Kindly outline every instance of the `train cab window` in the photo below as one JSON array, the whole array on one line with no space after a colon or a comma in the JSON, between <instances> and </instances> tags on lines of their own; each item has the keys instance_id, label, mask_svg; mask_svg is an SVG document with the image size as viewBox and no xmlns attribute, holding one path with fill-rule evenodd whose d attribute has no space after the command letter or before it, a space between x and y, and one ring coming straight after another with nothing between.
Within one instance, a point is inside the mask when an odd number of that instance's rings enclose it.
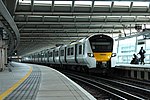
<instances>
[{"instance_id":1,"label":"train cab window","mask_svg":"<svg viewBox=\"0 0 150 100\"><path fill-rule=\"evenodd\" d=\"M64 56L64 50L61 50L61 52L60 56Z\"/></svg>"},{"instance_id":2,"label":"train cab window","mask_svg":"<svg viewBox=\"0 0 150 100\"><path fill-rule=\"evenodd\" d=\"M109 52L107 51L112 51L112 43L110 42L104 41L106 42L92 42L91 45L93 52L96 52L101 51L101 52L105 51Z\"/></svg>"},{"instance_id":3,"label":"train cab window","mask_svg":"<svg viewBox=\"0 0 150 100\"><path fill-rule=\"evenodd\" d=\"M79 45L79 54L82 54L82 45Z\"/></svg>"},{"instance_id":4,"label":"train cab window","mask_svg":"<svg viewBox=\"0 0 150 100\"><path fill-rule=\"evenodd\" d=\"M72 46L71 51L71 55L73 55L73 52L74 50Z\"/></svg>"}]
</instances>

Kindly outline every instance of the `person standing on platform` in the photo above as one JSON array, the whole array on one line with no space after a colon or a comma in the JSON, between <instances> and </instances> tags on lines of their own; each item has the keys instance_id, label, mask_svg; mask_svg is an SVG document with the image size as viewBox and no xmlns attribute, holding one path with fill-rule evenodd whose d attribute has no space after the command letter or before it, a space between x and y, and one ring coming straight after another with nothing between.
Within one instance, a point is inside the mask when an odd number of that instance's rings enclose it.
<instances>
[{"instance_id":1,"label":"person standing on platform","mask_svg":"<svg viewBox=\"0 0 150 100\"><path fill-rule=\"evenodd\" d=\"M141 58L140 56L140 62L142 63L139 63L144 65L145 64L144 61L145 56L143 55L146 53L144 49L143 48L142 46L138 54L140 54Z\"/></svg>"}]
</instances>

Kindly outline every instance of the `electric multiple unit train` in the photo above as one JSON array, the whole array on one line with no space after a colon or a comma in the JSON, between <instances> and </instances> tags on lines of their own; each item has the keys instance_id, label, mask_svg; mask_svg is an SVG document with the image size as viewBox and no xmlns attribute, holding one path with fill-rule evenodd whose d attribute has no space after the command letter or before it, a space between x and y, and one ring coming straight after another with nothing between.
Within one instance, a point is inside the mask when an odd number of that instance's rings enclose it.
<instances>
[{"instance_id":1,"label":"electric multiple unit train","mask_svg":"<svg viewBox=\"0 0 150 100\"><path fill-rule=\"evenodd\" d=\"M87 69L85 70L99 69L99 71L104 72L107 70L111 69L110 68L115 66L115 62L116 54L114 47L115 43L114 44L114 39L109 36L102 34L95 34L81 40L77 42L74 42L69 44L56 47L49 49L43 50L29 55L25 56L22 58L22 62L36 63L43 64L51 65L59 67L65 67L72 68L72 66L76 69Z\"/></svg>"}]
</instances>

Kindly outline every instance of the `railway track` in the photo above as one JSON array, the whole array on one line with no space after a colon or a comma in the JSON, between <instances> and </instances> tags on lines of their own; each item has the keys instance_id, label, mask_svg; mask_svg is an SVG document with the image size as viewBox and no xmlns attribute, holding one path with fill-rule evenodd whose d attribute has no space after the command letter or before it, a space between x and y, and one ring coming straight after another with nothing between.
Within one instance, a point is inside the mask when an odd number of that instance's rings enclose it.
<instances>
[{"instance_id":1,"label":"railway track","mask_svg":"<svg viewBox=\"0 0 150 100\"><path fill-rule=\"evenodd\" d=\"M114 79L117 81L124 82L130 84L131 83L136 86L148 89L150 89L150 81L146 80L142 81L144 80L131 79L130 78L116 77L112 77ZM110 77L106 77L110 79L111 77Z\"/></svg>"},{"instance_id":2,"label":"railway track","mask_svg":"<svg viewBox=\"0 0 150 100\"><path fill-rule=\"evenodd\" d=\"M94 88L98 90L102 90L104 93L108 95L109 99L123 99L128 100L126 99L133 100L146 100L150 99L149 93L150 95L150 89L149 89L150 87L147 89L148 86L145 87L145 83L144 85L140 84L140 86L133 84L133 82L130 82L126 80L127 81L123 80L115 79L104 78L93 76L81 75L75 74L71 74L67 72L68 73L65 73L67 76L76 81L83 82L81 83L89 85L92 88Z\"/></svg>"}]
</instances>

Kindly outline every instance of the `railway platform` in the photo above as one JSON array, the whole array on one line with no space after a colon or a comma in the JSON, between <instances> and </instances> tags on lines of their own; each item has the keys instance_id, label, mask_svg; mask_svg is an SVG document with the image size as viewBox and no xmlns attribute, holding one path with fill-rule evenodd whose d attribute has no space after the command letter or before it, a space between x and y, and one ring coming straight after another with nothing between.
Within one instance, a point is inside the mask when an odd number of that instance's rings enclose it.
<instances>
[{"instance_id":1,"label":"railway platform","mask_svg":"<svg viewBox=\"0 0 150 100\"><path fill-rule=\"evenodd\" d=\"M115 68L114 69L115 72L113 72L117 74L117 76L118 76L131 78L143 80L150 80L150 64L143 64L145 65L137 64L117 64Z\"/></svg>"},{"instance_id":2,"label":"railway platform","mask_svg":"<svg viewBox=\"0 0 150 100\"><path fill-rule=\"evenodd\" d=\"M8 67L9 70L6 70L2 72L0 72L0 100L96 100L93 96L77 84L67 77L61 73L51 68L44 66L32 64L28 64L12 62L11 63Z\"/></svg>"}]
</instances>

